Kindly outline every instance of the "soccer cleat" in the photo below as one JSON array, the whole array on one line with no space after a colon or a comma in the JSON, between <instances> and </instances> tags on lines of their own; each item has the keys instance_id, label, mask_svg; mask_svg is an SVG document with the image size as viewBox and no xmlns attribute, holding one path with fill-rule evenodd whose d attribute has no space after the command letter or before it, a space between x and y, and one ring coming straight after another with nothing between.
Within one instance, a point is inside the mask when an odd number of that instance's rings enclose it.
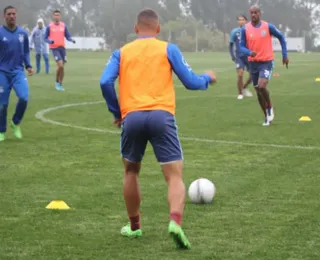
<instances>
[{"instance_id":1,"label":"soccer cleat","mask_svg":"<svg viewBox=\"0 0 320 260\"><path fill-rule=\"evenodd\" d=\"M169 234L173 239L177 246L177 248L184 249L190 249L191 247L191 245L188 239L184 233L180 225L179 225L174 221L170 221L168 229L169 233Z\"/></svg>"},{"instance_id":2,"label":"soccer cleat","mask_svg":"<svg viewBox=\"0 0 320 260\"><path fill-rule=\"evenodd\" d=\"M263 124L263 126L270 126L270 120L269 122L268 118L266 118Z\"/></svg>"},{"instance_id":3,"label":"soccer cleat","mask_svg":"<svg viewBox=\"0 0 320 260\"><path fill-rule=\"evenodd\" d=\"M126 237L133 238L138 238L142 236L142 230L140 229L133 231L131 229L130 223L128 224L121 229L121 235Z\"/></svg>"},{"instance_id":4,"label":"soccer cleat","mask_svg":"<svg viewBox=\"0 0 320 260\"><path fill-rule=\"evenodd\" d=\"M243 93L245 97L253 97L253 95L249 89L245 88L244 90L243 88Z\"/></svg>"},{"instance_id":5,"label":"soccer cleat","mask_svg":"<svg viewBox=\"0 0 320 260\"><path fill-rule=\"evenodd\" d=\"M59 91L60 91L60 83L56 82L55 85L56 90Z\"/></svg>"},{"instance_id":6,"label":"soccer cleat","mask_svg":"<svg viewBox=\"0 0 320 260\"><path fill-rule=\"evenodd\" d=\"M267 114L267 118L269 122L272 122L274 119L274 115L273 108L270 108L266 110Z\"/></svg>"},{"instance_id":7,"label":"soccer cleat","mask_svg":"<svg viewBox=\"0 0 320 260\"><path fill-rule=\"evenodd\" d=\"M23 136L22 135L20 127L21 126L15 125L12 121L11 126L11 127L16 138L18 139L22 139Z\"/></svg>"},{"instance_id":8,"label":"soccer cleat","mask_svg":"<svg viewBox=\"0 0 320 260\"><path fill-rule=\"evenodd\" d=\"M60 84L60 91L65 91L64 87Z\"/></svg>"},{"instance_id":9,"label":"soccer cleat","mask_svg":"<svg viewBox=\"0 0 320 260\"><path fill-rule=\"evenodd\" d=\"M0 142L4 141L5 139L5 133L0 133Z\"/></svg>"},{"instance_id":10,"label":"soccer cleat","mask_svg":"<svg viewBox=\"0 0 320 260\"><path fill-rule=\"evenodd\" d=\"M239 94L237 98L238 100L242 100L243 99L243 95L241 94Z\"/></svg>"}]
</instances>

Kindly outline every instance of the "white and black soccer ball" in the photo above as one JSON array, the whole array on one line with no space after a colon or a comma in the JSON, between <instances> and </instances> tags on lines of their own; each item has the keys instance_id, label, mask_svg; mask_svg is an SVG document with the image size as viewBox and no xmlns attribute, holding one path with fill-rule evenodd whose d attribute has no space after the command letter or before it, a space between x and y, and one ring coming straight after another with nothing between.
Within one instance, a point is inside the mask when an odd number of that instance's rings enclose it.
<instances>
[{"instance_id":1,"label":"white and black soccer ball","mask_svg":"<svg viewBox=\"0 0 320 260\"><path fill-rule=\"evenodd\" d=\"M216 192L216 188L214 184L214 183L209 180L204 178L200 178L192 182L188 190L188 194L191 201L196 204L207 204L211 203L214 197Z\"/></svg>"}]
</instances>

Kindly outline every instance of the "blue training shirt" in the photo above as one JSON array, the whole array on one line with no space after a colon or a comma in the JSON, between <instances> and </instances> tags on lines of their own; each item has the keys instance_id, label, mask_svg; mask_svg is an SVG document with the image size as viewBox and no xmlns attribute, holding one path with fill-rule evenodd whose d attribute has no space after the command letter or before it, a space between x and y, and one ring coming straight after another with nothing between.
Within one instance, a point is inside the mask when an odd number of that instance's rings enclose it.
<instances>
[{"instance_id":1,"label":"blue training shirt","mask_svg":"<svg viewBox=\"0 0 320 260\"><path fill-rule=\"evenodd\" d=\"M234 61L236 58L240 58L246 55L240 51L240 45L241 27L236 27L238 28L235 28L231 31L230 36L229 51L232 58ZM234 45L235 47L235 53L234 50Z\"/></svg>"},{"instance_id":2,"label":"blue training shirt","mask_svg":"<svg viewBox=\"0 0 320 260\"><path fill-rule=\"evenodd\" d=\"M3 25L0 29L0 71L9 72L22 71L25 69L32 68L30 61L30 56L29 41L27 32L21 27L16 27L16 29L12 31L8 28Z\"/></svg>"},{"instance_id":3,"label":"blue training shirt","mask_svg":"<svg viewBox=\"0 0 320 260\"><path fill-rule=\"evenodd\" d=\"M186 88L190 90L206 90L211 82L211 77L205 74L199 76L194 73L184 58L181 52L177 46L168 42L167 53L168 59L171 65L172 69ZM100 84L103 94L108 106L109 111L113 114L115 118L121 118L120 109L117 96L114 85L115 81L119 77L121 55L120 50L113 51L113 53L103 72L100 80Z\"/></svg>"},{"instance_id":4,"label":"blue training shirt","mask_svg":"<svg viewBox=\"0 0 320 260\"><path fill-rule=\"evenodd\" d=\"M269 29L270 34L278 39L281 45L282 49L282 54L283 58L288 58L287 47L286 41L284 35L272 24L268 23ZM246 35L246 31L245 27L242 27L241 29L240 44L240 49L245 55L250 56L252 52L252 51L247 48ZM258 28L261 26L261 22L254 27Z\"/></svg>"}]
</instances>

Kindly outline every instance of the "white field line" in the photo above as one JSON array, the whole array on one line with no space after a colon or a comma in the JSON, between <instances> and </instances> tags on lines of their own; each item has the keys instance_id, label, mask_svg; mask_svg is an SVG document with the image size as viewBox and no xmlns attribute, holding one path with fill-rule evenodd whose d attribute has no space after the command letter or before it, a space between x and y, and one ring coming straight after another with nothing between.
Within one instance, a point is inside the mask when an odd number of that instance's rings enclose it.
<instances>
[{"instance_id":1,"label":"white field line","mask_svg":"<svg viewBox=\"0 0 320 260\"><path fill-rule=\"evenodd\" d=\"M38 111L35 115L36 118L44 122L54 125L62 126L81 130L112 134L120 134L120 131L104 129L79 126L65 123L49 119L45 117L48 113L67 108L81 106L85 106L97 104L104 103L104 101L96 101L94 102L86 102L80 103L68 104L52 107ZM209 139L193 137L181 136L179 140L193 141L191 142L214 143L232 145L250 146L257 147L268 147L280 149L303 150L320 150L320 147L312 146L290 145L273 144L261 143L245 142L235 141L221 140ZM198 98L197 96L192 97L194 98ZM191 97L186 97L187 98L193 98Z\"/></svg>"}]
</instances>

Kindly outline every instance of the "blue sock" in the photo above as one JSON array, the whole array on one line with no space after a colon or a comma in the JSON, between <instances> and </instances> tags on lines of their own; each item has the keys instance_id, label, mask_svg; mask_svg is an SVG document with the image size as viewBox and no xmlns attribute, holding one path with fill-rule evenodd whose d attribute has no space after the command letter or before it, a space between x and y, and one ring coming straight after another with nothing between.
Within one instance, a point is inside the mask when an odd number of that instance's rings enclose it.
<instances>
[{"instance_id":1,"label":"blue sock","mask_svg":"<svg viewBox=\"0 0 320 260\"><path fill-rule=\"evenodd\" d=\"M12 120L15 125L19 125L21 121L22 120L27 107L28 101L20 99L19 100L16 106L16 110Z\"/></svg>"},{"instance_id":2,"label":"blue sock","mask_svg":"<svg viewBox=\"0 0 320 260\"><path fill-rule=\"evenodd\" d=\"M7 119L7 115L8 105L0 105L0 133L5 133L6 131Z\"/></svg>"}]
</instances>

